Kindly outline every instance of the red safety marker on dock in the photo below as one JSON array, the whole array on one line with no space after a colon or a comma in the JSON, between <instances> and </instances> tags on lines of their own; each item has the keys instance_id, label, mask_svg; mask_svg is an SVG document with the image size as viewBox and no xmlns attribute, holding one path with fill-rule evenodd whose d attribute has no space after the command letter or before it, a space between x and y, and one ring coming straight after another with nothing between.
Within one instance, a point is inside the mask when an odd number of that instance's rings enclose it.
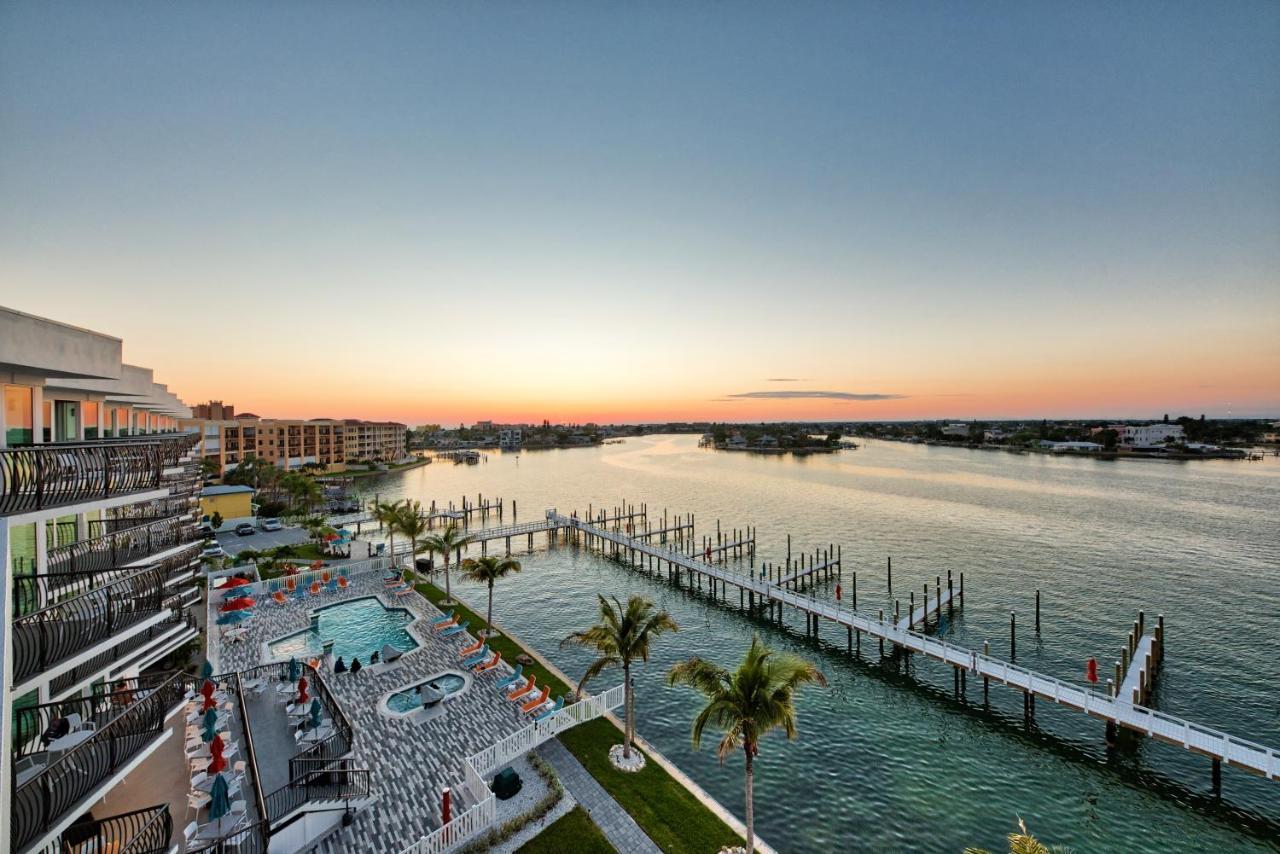
<instances>
[{"instance_id":1,"label":"red safety marker on dock","mask_svg":"<svg viewBox=\"0 0 1280 854\"><path fill-rule=\"evenodd\" d=\"M1091 683L1098 683L1097 660L1091 657L1086 661L1086 679Z\"/></svg>"}]
</instances>

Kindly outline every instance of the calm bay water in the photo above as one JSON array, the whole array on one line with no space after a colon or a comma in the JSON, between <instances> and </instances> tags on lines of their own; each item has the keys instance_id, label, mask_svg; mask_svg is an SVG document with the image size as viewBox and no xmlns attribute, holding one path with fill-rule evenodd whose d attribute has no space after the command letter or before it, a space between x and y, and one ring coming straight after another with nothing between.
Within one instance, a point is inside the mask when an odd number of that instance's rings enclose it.
<instances>
[{"instance_id":1,"label":"calm bay water","mask_svg":"<svg viewBox=\"0 0 1280 854\"><path fill-rule=\"evenodd\" d=\"M476 467L442 463L360 482L362 491L443 503L479 493L518 500L522 522L538 519L549 506L565 511L630 501L697 515L699 533L714 532L715 518L730 526L757 525L760 560L783 560L789 532L796 552L841 543L847 575L857 569L861 609L893 608L886 589L885 557L892 554L895 592L901 599L949 569L966 575L966 606L945 629L947 639L1007 656L1009 611L1019 614L1018 663L1065 680L1082 680L1085 659L1097 656L1106 675L1138 610L1166 615L1167 655L1155 707L1267 745L1280 746L1280 469L1278 462L1131 463L1016 455L874 442L852 452L806 458L756 456L699 450L695 436L654 436L593 449L495 454ZM1108 757L1101 723L1041 701L1033 730L1023 727L1019 696L993 685L990 709L983 710L980 683L969 685L967 704L953 699L948 667L918 660L903 668L875 663L874 644L864 640L862 661L845 653L846 635L829 624L817 644L804 637L803 620L788 612L783 627L762 621L565 544L547 548L539 534L532 555L519 550L525 571L498 585L494 615L574 676L590 661L582 651L557 649L561 637L594 621L597 595L645 594L674 615L682 630L657 644L652 662L637 675L640 732L730 809L742 815L742 762L716 763L713 739L695 752L688 734L699 700L689 690L665 688L661 680L669 665L694 653L732 666L757 632L772 645L810 658L825 672L829 687L806 690L799 700L801 735L794 743L773 735L762 745L757 773L757 829L781 851L957 851L970 844L998 849L1020 815L1042 839L1083 851L1280 850L1280 784L1224 768L1222 801L1209 797L1209 760L1148 740ZM1042 633L1033 633L1034 590L1042 590ZM483 605L483 589L457 584L473 605Z\"/></svg>"}]
</instances>

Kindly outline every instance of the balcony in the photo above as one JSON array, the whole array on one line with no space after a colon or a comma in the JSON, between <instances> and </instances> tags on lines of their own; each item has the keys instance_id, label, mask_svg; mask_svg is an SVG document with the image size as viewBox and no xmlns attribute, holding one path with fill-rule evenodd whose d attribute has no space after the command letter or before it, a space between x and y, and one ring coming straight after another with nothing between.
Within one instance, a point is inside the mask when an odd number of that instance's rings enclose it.
<instances>
[{"instance_id":1,"label":"balcony","mask_svg":"<svg viewBox=\"0 0 1280 854\"><path fill-rule=\"evenodd\" d=\"M23 576L15 577L15 616L12 622L14 685L19 684L72 658L161 613L169 600L166 589L167 569L149 568L125 575L119 572Z\"/></svg>"},{"instance_id":2,"label":"balcony","mask_svg":"<svg viewBox=\"0 0 1280 854\"><path fill-rule=\"evenodd\" d=\"M112 669L130 664L130 655L180 628L183 630L173 637L194 637L198 629L195 614L184 609L179 597L171 597L167 605L172 610L168 616L143 631L129 636L119 643L107 648L100 653L55 677L50 683L50 693L54 696L67 692L75 687Z\"/></svg>"},{"instance_id":3,"label":"balcony","mask_svg":"<svg viewBox=\"0 0 1280 854\"><path fill-rule=\"evenodd\" d=\"M198 438L193 433L84 442L44 444L0 449L0 516L64 506L162 488L165 484L165 467L176 466Z\"/></svg>"},{"instance_id":4,"label":"balcony","mask_svg":"<svg viewBox=\"0 0 1280 854\"><path fill-rule=\"evenodd\" d=\"M194 528L190 520L178 516L146 523L136 524L49 551L47 569L49 574L96 572L121 567L166 549L195 540Z\"/></svg>"},{"instance_id":5,"label":"balcony","mask_svg":"<svg viewBox=\"0 0 1280 854\"><path fill-rule=\"evenodd\" d=\"M170 851L169 841L172 835L173 823L168 804L161 804L97 820L78 821L61 834L57 850L67 852L115 852L119 854L159 854Z\"/></svg>"},{"instance_id":6,"label":"balcony","mask_svg":"<svg viewBox=\"0 0 1280 854\"><path fill-rule=\"evenodd\" d=\"M155 687L136 691L132 700L116 706L99 707L94 722L104 721L90 729L86 720L81 722L81 737L64 743L73 744L64 750L28 754L14 759L15 771L12 804L11 851L19 852L55 828L74 810L82 809L100 798L102 787L134 760L158 742L165 730L165 715L182 701L186 688L183 674L173 674ZM102 698L95 698L88 703L99 703Z\"/></svg>"}]
</instances>

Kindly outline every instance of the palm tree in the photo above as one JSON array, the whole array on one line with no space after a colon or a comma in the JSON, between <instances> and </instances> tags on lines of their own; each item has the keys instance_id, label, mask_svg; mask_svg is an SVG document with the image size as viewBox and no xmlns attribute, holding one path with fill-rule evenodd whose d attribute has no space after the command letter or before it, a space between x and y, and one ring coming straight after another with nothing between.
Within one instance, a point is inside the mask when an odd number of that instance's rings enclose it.
<instances>
[{"instance_id":1,"label":"palm tree","mask_svg":"<svg viewBox=\"0 0 1280 854\"><path fill-rule=\"evenodd\" d=\"M790 740L797 736L797 714L794 702L795 690L807 683L826 684L825 678L811 663L790 655L773 653L756 635L744 659L732 673L715 664L696 657L676 665L668 673L667 682L671 685L682 684L696 689L707 698L707 703L694 720L692 738L695 748L699 745L705 728L712 723L724 731L716 752L722 764L739 746L743 749L745 758L745 798L746 850L751 854L754 843L753 765L760 738L775 728L782 728Z\"/></svg>"},{"instance_id":2,"label":"palm tree","mask_svg":"<svg viewBox=\"0 0 1280 854\"><path fill-rule=\"evenodd\" d=\"M410 539L411 543L411 561L419 553L419 541L429 529L427 519L423 517L420 501L405 499L403 504L399 505L392 525L398 533ZM414 567L414 577L417 578L416 561Z\"/></svg>"},{"instance_id":3,"label":"palm tree","mask_svg":"<svg viewBox=\"0 0 1280 854\"><path fill-rule=\"evenodd\" d=\"M609 667L621 666L624 673L624 705L625 719L623 757L630 759L634 730L634 694L630 671L632 663L637 659L648 662L651 642L666 631L679 631L678 625L666 611L656 611L653 602L637 595L630 596L625 607L614 596L610 600L598 594L600 621L586 630L573 633L561 641L561 646L574 645L595 649L599 656L589 667L577 686L579 694L590 679Z\"/></svg>"},{"instance_id":4,"label":"palm tree","mask_svg":"<svg viewBox=\"0 0 1280 854\"><path fill-rule=\"evenodd\" d=\"M1028 832L1024 821L1020 817L1018 823L1020 832L1008 834L1009 854L1065 854L1069 849L1058 846L1046 846ZM964 854L991 854L986 849L966 848Z\"/></svg>"},{"instance_id":5,"label":"palm tree","mask_svg":"<svg viewBox=\"0 0 1280 854\"><path fill-rule=\"evenodd\" d=\"M445 594L444 604L449 605L455 604L451 596L449 568L450 564L450 555L468 544L471 540L470 536L460 533L456 526L451 524L440 533L427 538L423 543L425 550L442 556L444 562Z\"/></svg>"},{"instance_id":6,"label":"palm tree","mask_svg":"<svg viewBox=\"0 0 1280 854\"><path fill-rule=\"evenodd\" d=\"M470 581L486 584L488 589L488 605L486 623L488 637L496 634L492 628L493 593L495 581L505 577L512 572L520 572L522 567L519 561L509 558L487 556L476 559L468 559L462 562L461 567L463 578Z\"/></svg>"},{"instance_id":7,"label":"palm tree","mask_svg":"<svg viewBox=\"0 0 1280 854\"><path fill-rule=\"evenodd\" d=\"M394 502L371 502L370 507L371 513L374 519L379 522L379 525L387 529L389 537L389 548L392 568L396 567L394 543L394 537L397 531L397 524L399 516L399 506Z\"/></svg>"}]
</instances>

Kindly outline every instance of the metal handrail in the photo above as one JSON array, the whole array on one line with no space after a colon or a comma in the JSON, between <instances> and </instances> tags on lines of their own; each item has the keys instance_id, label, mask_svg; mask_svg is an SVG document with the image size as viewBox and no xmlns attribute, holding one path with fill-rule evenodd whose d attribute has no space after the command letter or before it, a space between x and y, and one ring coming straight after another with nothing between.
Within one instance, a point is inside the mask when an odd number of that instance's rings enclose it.
<instances>
[{"instance_id":1,"label":"metal handrail","mask_svg":"<svg viewBox=\"0 0 1280 854\"><path fill-rule=\"evenodd\" d=\"M167 804L161 804L101 819L78 822L62 833L60 841L62 851L80 850L112 851L120 854L157 854L168 851L173 829L172 818Z\"/></svg>"},{"instance_id":2,"label":"metal handrail","mask_svg":"<svg viewBox=\"0 0 1280 854\"><path fill-rule=\"evenodd\" d=\"M91 571L118 567L167 548L193 540L196 536L192 520L176 515L166 518L134 525L54 549L48 551L48 573Z\"/></svg>"}]
</instances>

